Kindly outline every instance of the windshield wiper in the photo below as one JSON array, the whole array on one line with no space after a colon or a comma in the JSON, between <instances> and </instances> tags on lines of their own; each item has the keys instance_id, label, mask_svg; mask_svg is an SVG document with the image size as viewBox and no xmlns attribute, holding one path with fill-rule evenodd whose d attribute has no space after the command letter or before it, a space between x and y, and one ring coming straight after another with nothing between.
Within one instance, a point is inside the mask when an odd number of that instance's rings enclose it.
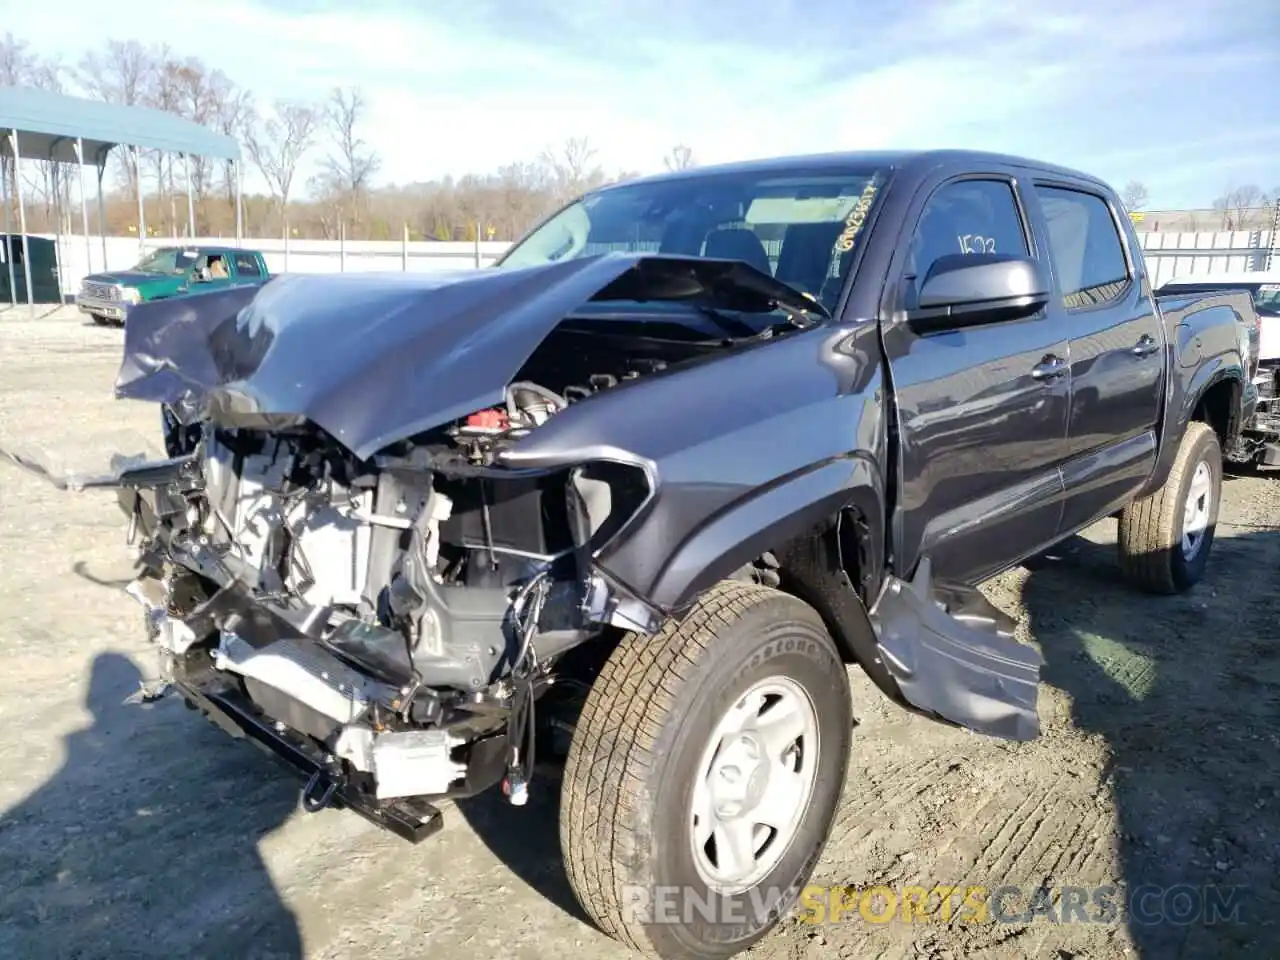
<instances>
[{"instance_id":1,"label":"windshield wiper","mask_svg":"<svg viewBox=\"0 0 1280 960\"><path fill-rule=\"evenodd\" d=\"M692 305L697 312L708 319L723 332L729 339L737 341L744 340L765 339L772 336L780 324L771 323L762 327L755 327L720 309L709 305L696 303ZM822 318L828 316L817 304L811 312L786 303L778 303L777 308L786 314L786 324L798 329L807 329L820 323Z\"/></svg>"},{"instance_id":2,"label":"windshield wiper","mask_svg":"<svg viewBox=\"0 0 1280 960\"><path fill-rule=\"evenodd\" d=\"M788 321L794 326L803 330L816 325L824 318L830 318L830 313L815 299L811 308L801 308L788 303L779 302L777 306L786 313ZM810 296L805 294L806 299Z\"/></svg>"}]
</instances>

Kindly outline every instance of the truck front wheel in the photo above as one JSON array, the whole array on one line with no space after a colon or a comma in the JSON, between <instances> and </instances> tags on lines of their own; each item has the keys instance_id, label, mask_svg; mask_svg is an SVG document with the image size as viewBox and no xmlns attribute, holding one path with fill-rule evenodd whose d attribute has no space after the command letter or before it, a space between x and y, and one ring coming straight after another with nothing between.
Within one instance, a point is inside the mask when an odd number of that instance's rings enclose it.
<instances>
[{"instance_id":1,"label":"truck front wheel","mask_svg":"<svg viewBox=\"0 0 1280 960\"><path fill-rule=\"evenodd\" d=\"M722 958L736 954L766 934L795 902L821 854L843 789L853 722L847 672L821 618L810 606L781 592L753 584L726 581L707 593L684 617L672 621L655 637L629 633L611 655L589 693L570 747L563 788L560 834L569 879L584 909L604 932L649 955L664 958Z\"/></svg>"},{"instance_id":2,"label":"truck front wheel","mask_svg":"<svg viewBox=\"0 0 1280 960\"><path fill-rule=\"evenodd\" d=\"M1213 429L1203 422L1193 421L1187 426L1169 476L1161 488L1149 496L1128 505L1121 514L1118 532L1121 566L1125 575L1134 585L1153 593L1173 594L1187 590L1203 577L1214 537L1221 495L1223 460L1219 439Z\"/></svg>"}]
</instances>

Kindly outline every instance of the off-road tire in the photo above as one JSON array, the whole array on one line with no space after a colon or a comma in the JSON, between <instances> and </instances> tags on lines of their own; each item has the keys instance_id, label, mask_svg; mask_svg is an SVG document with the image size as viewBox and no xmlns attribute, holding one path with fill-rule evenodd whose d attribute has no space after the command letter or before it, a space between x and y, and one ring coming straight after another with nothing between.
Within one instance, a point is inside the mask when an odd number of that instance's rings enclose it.
<instances>
[{"instance_id":1,"label":"off-road tire","mask_svg":"<svg viewBox=\"0 0 1280 960\"><path fill-rule=\"evenodd\" d=\"M568 876L581 905L601 930L642 953L662 958L724 958L740 952L765 935L794 904L820 856L837 809L846 773L853 720L847 671L819 615L810 606L782 592L754 584L726 581L706 593L683 618L669 622L657 636L628 633L609 657L587 697L572 740L562 788L560 839ZM709 890L696 871L689 834L692 790L702 753L720 717L758 680L782 675L801 685L815 710L818 734L816 777L803 817L786 851L769 874L730 902L709 920L704 914L683 917L679 905L658 898L693 890L698 903L708 902ZM641 908L645 896L664 914L656 917Z\"/></svg>"},{"instance_id":2,"label":"off-road tire","mask_svg":"<svg viewBox=\"0 0 1280 960\"><path fill-rule=\"evenodd\" d=\"M1212 427L1202 422L1189 422L1180 444L1168 478L1162 487L1152 494L1127 506L1120 516L1118 534L1120 566L1127 580L1136 587L1151 593L1174 594L1186 591L1202 578L1211 552L1221 495L1223 463L1220 441ZM1212 478L1212 503L1205 538L1195 556L1188 560L1181 549L1184 509L1189 487L1198 465L1206 462Z\"/></svg>"}]
</instances>

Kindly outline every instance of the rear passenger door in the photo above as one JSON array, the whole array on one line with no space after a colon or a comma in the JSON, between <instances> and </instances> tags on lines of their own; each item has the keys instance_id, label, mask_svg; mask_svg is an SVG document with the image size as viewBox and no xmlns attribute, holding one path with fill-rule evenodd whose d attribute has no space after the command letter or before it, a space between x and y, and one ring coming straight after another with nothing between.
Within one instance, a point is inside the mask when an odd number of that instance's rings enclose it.
<instances>
[{"instance_id":1,"label":"rear passenger door","mask_svg":"<svg viewBox=\"0 0 1280 960\"><path fill-rule=\"evenodd\" d=\"M1103 192L1086 184L1037 181L1032 189L1036 217L1044 232L1056 288L1048 311L1055 326L1066 332L1069 341L1071 395L1064 472L1066 499L1061 532L1068 533L1111 511L1151 474L1157 454L1157 429L1163 409L1166 371L1165 334L1151 296L1140 251L1128 249L1119 218L1123 215Z\"/></svg>"},{"instance_id":2,"label":"rear passenger door","mask_svg":"<svg viewBox=\"0 0 1280 960\"><path fill-rule=\"evenodd\" d=\"M881 328L896 409L899 486L893 520L897 567L908 572L923 555L931 557L935 578L973 582L993 574L1055 539L1062 509L1060 461L1066 431L1069 390L1066 335L1042 310L1022 319L979 323L952 330L922 332L904 318L932 264L944 255L989 253L1040 256L1021 205L1019 187L1010 173L928 183L912 203L889 277L887 318Z\"/></svg>"}]
</instances>

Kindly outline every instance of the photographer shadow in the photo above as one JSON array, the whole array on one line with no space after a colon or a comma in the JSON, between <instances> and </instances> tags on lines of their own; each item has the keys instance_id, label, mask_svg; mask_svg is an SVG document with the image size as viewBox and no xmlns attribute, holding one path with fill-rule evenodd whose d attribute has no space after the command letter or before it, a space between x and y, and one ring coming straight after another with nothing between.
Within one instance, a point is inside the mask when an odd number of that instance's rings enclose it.
<instances>
[{"instance_id":1,"label":"photographer shadow","mask_svg":"<svg viewBox=\"0 0 1280 960\"><path fill-rule=\"evenodd\" d=\"M137 689L142 676L129 657L102 652L92 662L86 705L94 718L91 725L64 737L65 760L54 777L0 817L0 957L180 957L299 958L303 952L297 922L278 894L256 844L295 812L296 794L282 787L262 759L212 730L192 732L190 719L176 702L167 699L145 708L123 703ZM165 711L173 722L158 722L153 711Z\"/></svg>"}]
</instances>

